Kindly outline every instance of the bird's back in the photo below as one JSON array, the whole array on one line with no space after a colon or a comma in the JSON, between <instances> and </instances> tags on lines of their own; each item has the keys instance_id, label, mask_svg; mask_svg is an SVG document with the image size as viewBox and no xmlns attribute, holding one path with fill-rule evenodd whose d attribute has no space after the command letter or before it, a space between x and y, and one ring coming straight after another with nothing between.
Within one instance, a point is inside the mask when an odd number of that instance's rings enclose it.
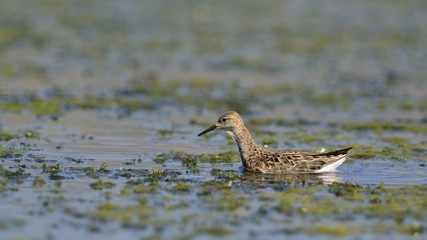
<instances>
[{"instance_id":1,"label":"bird's back","mask_svg":"<svg viewBox=\"0 0 427 240\"><path fill-rule=\"evenodd\" d=\"M335 171L336 168L343 163L351 148L352 147L323 153L317 153L295 152L291 151L287 152L279 152L265 151L247 160L248 164L247 165L248 170L263 173L269 173L273 174L282 173L317 173Z\"/></svg>"}]
</instances>

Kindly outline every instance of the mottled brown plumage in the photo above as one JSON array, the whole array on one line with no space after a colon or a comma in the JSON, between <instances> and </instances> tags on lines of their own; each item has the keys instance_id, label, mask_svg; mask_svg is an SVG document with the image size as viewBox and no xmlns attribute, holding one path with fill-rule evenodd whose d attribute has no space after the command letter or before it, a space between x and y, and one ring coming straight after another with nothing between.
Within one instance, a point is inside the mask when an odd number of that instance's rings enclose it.
<instances>
[{"instance_id":1,"label":"mottled brown plumage","mask_svg":"<svg viewBox=\"0 0 427 240\"><path fill-rule=\"evenodd\" d=\"M339 165L343 163L351 147L339 150L323 153L314 153L290 151L278 152L271 151L257 145L250 134L248 130L245 126L242 118L236 111L230 111L221 115L215 124L198 134L200 136L208 132L215 130L224 130L228 132L237 143L243 165L245 169L249 171L267 174L300 173L317 173L334 171Z\"/></svg>"}]
</instances>

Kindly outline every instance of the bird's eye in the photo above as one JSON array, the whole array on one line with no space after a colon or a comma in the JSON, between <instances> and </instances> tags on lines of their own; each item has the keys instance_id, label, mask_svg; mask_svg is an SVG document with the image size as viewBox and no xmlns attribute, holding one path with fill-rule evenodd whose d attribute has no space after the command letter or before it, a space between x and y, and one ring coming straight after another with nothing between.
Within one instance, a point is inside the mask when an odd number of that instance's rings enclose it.
<instances>
[{"instance_id":1,"label":"bird's eye","mask_svg":"<svg viewBox=\"0 0 427 240\"><path fill-rule=\"evenodd\" d=\"M219 120L223 123L227 122L228 120L228 118L222 118Z\"/></svg>"}]
</instances>

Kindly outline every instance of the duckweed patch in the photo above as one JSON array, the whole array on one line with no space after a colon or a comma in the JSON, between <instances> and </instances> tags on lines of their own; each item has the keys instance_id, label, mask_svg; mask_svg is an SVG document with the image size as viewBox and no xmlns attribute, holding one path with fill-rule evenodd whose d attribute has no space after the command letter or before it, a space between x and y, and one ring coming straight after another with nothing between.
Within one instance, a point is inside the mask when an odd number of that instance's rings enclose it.
<instances>
[{"instance_id":1,"label":"duckweed patch","mask_svg":"<svg viewBox=\"0 0 427 240\"><path fill-rule=\"evenodd\" d=\"M316 226L309 227L306 231L311 234L320 234L333 236L340 237L346 236L353 233L358 233L356 232L360 231L357 227L351 226L338 226L334 227L321 225L314 225Z\"/></svg>"},{"instance_id":2,"label":"duckweed patch","mask_svg":"<svg viewBox=\"0 0 427 240\"><path fill-rule=\"evenodd\" d=\"M264 107L273 108L282 103L284 93L288 94L286 100L291 103L301 103L312 106L319 106L332 109L339 108L345 111L349 111L359 94L346 91L338 94L324 93L315 93L310 87L297 84L279 84L273 86L242 86L238 80L231 80L222 84L218 84L217 79L204 76L182 80L167 81L161 78L159 73L153 71L141 76L131 76L125 85L112 90L107 94L84 93L83 96L78 97L65 94L66 89L55 87L47 90L44 97L37 93L5 94L1 97L4 101L0 103L0 110L18 112L26 109L30 110L38 117L50 117L54 121L65 112L72 109L100 110L111 109L120 117L127 116L138 110L155 110L164 105L172 105L176 107L193 107L209 109L217 112L235 109L244 114L253 112L253 108L250 104ZM377 131L399 129L407 131L416 131L421 130L424 134L427 130L419 126L411 126L411 124L389 122L382 124L378 121L373 121L368 128L366 124L354 123L346 124L343 128L351 130L373 130ZM296 126L304 124L311 124L310 120L301 119L290 121L279 118L261 118L248 121L250 125L261 125ZM400 104L392 105L395 109L416 110L421 100L411 100ZM379 100L377 108L382 111L386 110L384 105L388 100ZM161 135L171 134L167 131L160 131Z\"/></svg>"},{"instance_id":3,"label":"duckweed patch","mask_svg":"<svg viewBox=\"0 0 427 240\"><path fill-rule=\"evenodd\" d=\"M111 188L115 187L115 184L112 182L104 182L100 180L97 180L99 181L90 184L90 187L95 190L111 189Z\"/></svg>"},{"instance_id":4,"label":"duckweed patch","mask_svg":"<svg viewBox=\"0 0 427 240\"><path fill-rule=\"evenodd\" d=\"M268 146L271 145L277 145L278 143L278 141L276 139L269 135L264 135L260 137L259 140L263 146L264 145Z\"/></svg>"},{"instance_id":5,"label":"duckweed patch","mask_svg":"<svg viewBox=\"0 0 427 240\"><path fill-rule=\"evenodd\" d=\"M200 184L200 189L198 190L197 195L201 196L210 195L214 193L215 192L223 190L227 190L231 189L231 185L227 183L225 183L221 181L207 181Z\"/></svg>"},{"instance_id":6,"label":"duckweed patch","mask_svg":"<svg viewBox=\"0 0 427 240\"><path fill-rule=\"evenodd\" d=\"M169 129L160 129L159 132L160 135L163 136L172 134L174 131Z\"/></svg>"},{"instance_id":7,"label":"duckweed patch","mask_svg":"<svg viewBox=\"0 0 427 240\"><path fill-rule=\"evenodd\" d=\"M231 181L238 180L242 177L240 174L233 170L223 170L215 168L214 167L211 171L211 174L215 179L225 181Z\"/></svg>"},{"instance_id":8,"label":"duckweed patch","mask_svg":"<svg viewBox=\"0 0 427 240\"><path fill-rule=\"evenodd\" d=\"M188 154L184 152L176 152L164 153L160 154L152 160L156 163L164 165L168 160L176 161L180 161L182 165L189 169L195 172L199 171L199 163L223 164L235 162L239 162L240 160L239 153L232 151L216 154L204 154L196 155Z\"/></svg>"},{"instance_id":9,"label":"duckweed patch","mask_svg":"<svg viewBox=\"0 0 427 240\"><path fill-rule=\"evenodd\" d=\"M153 184L148 185L140 183L136 184L138 185L127 185L126 184L125 189L132 189L134 194L142 194L147 193L154 194L158 193L160 186L157 184ZM123 190L122 193L123 195Z\"/></svg>"},{"instance_id":10,"label":"duckweed patch","mask_svg":"<svg viewBox=\"0 0 427 240\"><path fill-rule=\"evenodd\" d=\"M199 227L197 230L198 232L203 233L210 235L219 236L226 236L232 234L234 231L231 229L227 227L223 226L211 226L209 227Z\"/></svg>"},{"instance_id":11,"label":"duckweed patch","mask_svg":"<svg viewBox=\"0 0 427 240\"><path fill-rule=\"evenodd\" d=\"M175 153L174 159L180 160L183 166L184 166L191 170L195 171L199 170L198 169L197 163L198 165L197 157L193 155L187 154L182 152L179 152Z\"/></svg>"},{"instance_id":12,"label":"duckweed patch","mask_svg":"<svg viewBox=\"0 0 427 240\"><path fill-rule=\"evenodd\" d=\"M206 202L212 206L214 210L221 211L235 211L240 208L245 208L247 205L247 200L245 196L240 194L240 193L231 189L229 190L225 190L207 197Z\"/></svg>"},{"instance_id":13,"label":"duckweed patch","mask_svg":"<svg viewBox=\"0 0 427 240\"><path fill-rule=\"evenodd\" d=\"M95 219L99 220L102 222L117 221L121 222L123 227L130 227L143 228L150 224L149 218L154 214L155 210L152 206L146 205L122 206L120 206L110 202L108 202L98 206L97 210L90 213L90 216Z\"/></svg>"},{"instance_id":14,"label":"duckweed patch","mask_svg":"<svg viewBox=\"0 0 427 240\"><path fill-rule=\"evenodd\" d=\"M15 155L19 153L19 151L17 150L5 148L1 146L0 147L0 158L11 158L15 156Z\"/></svg>"},{"instance_id":15,"label":"duckweed patch","mask_svg":"<svg viewBox=\"0 0 427 240\"><path fill-rule=\"evenodd\" d=\"M24 132L25 139L26 138L38 138L40 137L40 133L34 130L28 129L27 128Z\"/></svg>"},{"instance_id":16,"label":"duckweed patch","mask_svg":"<svg viewBox=\"0 0 427 240\"><path fill-rule=\"evenodd\" d=\"M208 162L213 164L224 163L239 162L240 160L240 156L238 152L233 151L229 151L227 152L216 154L202 154L198 156L201 162Z\"/></svg>"},{"instance_id":17,"label":"duckweed patch","mask_svg":"<svg viewBox=\"0 0 427 240\"><path fill-rule=\"evenodd\" d=\"M47 182L43 179L39 178L35 178L33 181L33 184L31 184L35 187L43 187L45 184Z\"/></svg>"},{"instance_id":18,"label":"duckweed patch","mask_svg":"<svg viewBox=\"0 0 427 240\"><path fill-rule=\"evenodd\" d=\"M12 133L5 131L4 131L0 129L0 141L8 141L15 137Z\"/></svg>"},{"instance_id":19,"label":"duckweed patch","mask_svg":"<svg viewBox=\"0 0 427 240\"><path fill-rule=\"evenodd\" d=\"M6 179L12 180L16 180L17 183L21 183L25 177L26 178L30 176L30 174L28 173L26 173L24 168L19 168L15 171L10 170L0 167L0 176L4 177Z\"/></svg>"},{"instance_id":20,"label":"duckweed patch","mask_svg":"<svg viewBox=\"0 0 427 240\"><path fill-rule=\"evenodd\" d=\"M408 139L404 138L396 137L389 137L383 138L383 142L387 146L379 146L359 144L357 143L351 144L354 148L351 153L351 159L368 159L372 158L400 160L415 159L419 161L424 161L423 154L426 148L425 144L421 143L417 143L413 144L408 142Z\"/></svg>"},{"instance_id":21,"label":"duckweed patch","mask_svg":"<svg viewBox=\"0 0 427 240\"><path fill-rule=\"evenodd\" d=\"M192 188L192 186L183 181L178 181L176 185L174 186L173 190L176 192L189 192Z\"/></svg>"},{"instance_id":22,"label":"duckweed patch","mask_svg":"<svg viewBox=\"0 0 427 240\"><path fill-rule=\"evenodd\" d=\"M47 100L40 100L36 99L38 100L34 100L30 106L31 110L34 112L37 117L50 116L56 116L60 114L62 110L61 109L61 104L59 101L51 100L53 101Z\"/></svg>"},{"instance_id":23,"label":"duckweed patch","mask_svg":"<svg viewBox=\"0 0 427 240\"><path fill-rule=\"evenodd\" d=\"M83 169L83 170L87 176L91 177L92 178L99 178L99 176L100 176L98 171L95 171L93 167L87 167Z\"/></svg>"},{"instance_id":24,"label":"duckweed patch","mask_svg":"<svg viewBox=\"0 0 427 240\"><path fill-rule=\"evenodd\" d=\"M230 170L213 168L210 175L216 180L207 180L179 179L180 175L170 170L143 171L131 170L110 171L106 173L114 180L97 180L89 184L90 189L103 192L106 200L98 205L95 210L85 213L70 209L64 212L71 217L83 222L87 220L100 225L96 227L97 231L103 231L101 225L109 226L116 223L123 229L160 229L167 223L174 225L184 221L188 224L195 226L192 235L232 236L236 233L234 226L261 224L268 224L269 219L288 223L285 231L290 234L324 235L334 237L354 236L360 232L377 234L381 231L411 236L415 234L424 234L427 186L389 187L384 184L374 185L359 185L351 183L335 183L325 185L321 182L306 184L296 184L296 180L278 181L253 177ZM30 184L39 191L47 190L51 194L65 194L58 189L65 182L72 183L75 179L56 180L54 185L47 184L45 178L35 177ZM0 168L0 192L7 192L17 175L26 175L24 168L18 168L16 172ZM84 172L90 169L65 169L56 164L42 166L41 170L47 173L68 170ZM204 209L198 218L188 218L188 213ZM382 227L372 224L354 224L361 220L381 223ZM309 225L296 224L292 222L309 222L315 220L320 223ZM49 200L47 209L53 209L58 207L54 201ZM75 177L82 179L92 179L90 176L83 174ZM66 198L60 202L68 209L67 202L72 200ZM199 219L204 218L204 227L198 227ZM131 173L128 177L119 178L124 173ZM321 223L329 221L330 225L325 225ZM126 183L121 186L123 179ZM171 220L170 214L175 215Z\"/></svg>"},{"instance_id":25,"label":"duckweed patch","mask_svg":"<svg viewBox=\"0 0 427 240\"><path fill-rule=\"evenodd\" d=\"M345 123L341 126L346 130L353 131L373 131L379 134L380 133L387 131L403 131L416 133L421 134L426 134L427 132L427 127L423 124L406 123L379 121L372 121L370 122L347 123Z\"/></svg>"}]
</instances>

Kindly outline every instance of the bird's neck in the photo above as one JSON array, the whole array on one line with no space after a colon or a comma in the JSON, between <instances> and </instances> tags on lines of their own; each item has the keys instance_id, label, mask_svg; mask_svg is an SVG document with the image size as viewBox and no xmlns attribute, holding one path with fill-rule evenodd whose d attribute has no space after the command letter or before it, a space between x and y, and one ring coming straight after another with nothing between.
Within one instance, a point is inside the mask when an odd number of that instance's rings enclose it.
<instances>
[{"instance_id":1,"label":"bird's neck","mask_svg":"<svg viewBox=\"0 0 427 240\"><path fill-rule=\"evenodd\" d=\"M254 151L258 151L260 148L253 139L248 129L244 126L230 131L229 132L229 133L237 144L243 164L245 167L247 165L247 161L249 160L251 155L253 155Z\"/></svg>"}]
</instances>

